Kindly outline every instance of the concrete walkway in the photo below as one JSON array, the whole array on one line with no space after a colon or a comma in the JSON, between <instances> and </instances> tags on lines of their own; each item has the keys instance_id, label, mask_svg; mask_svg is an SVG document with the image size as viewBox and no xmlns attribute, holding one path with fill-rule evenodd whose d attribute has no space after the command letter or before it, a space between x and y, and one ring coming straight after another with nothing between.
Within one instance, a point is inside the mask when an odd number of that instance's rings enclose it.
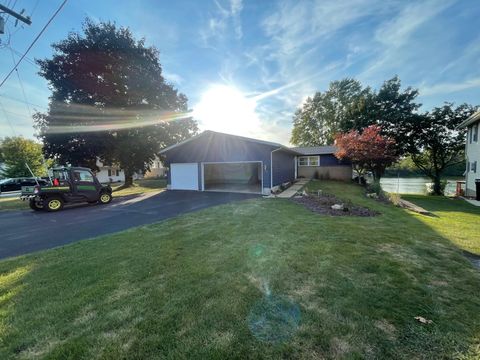
<instances>
[{"instance_id":1,"label":"concrete walkway","mask_svg":"<svg viewBox=\"0 0 480 360\"><path fill-rule=\"evenodd\" d=\"M307 184L309 180L307 179L299 179L299 180L287 189L285 190L281 193L277 195L276 196L276 197L283 198L290 198L294 196L301 188Z\"/></svg>"},{"instance_id":2,"label":"concrete walkway","mask_svg":"<svg viewBox=\"0 0 480 360\"><path fill-rule=\"evenodd\" d=\"M480 201L474 200L472 199L462 198L466 201L471 204L475 206L480 206Z\"/></svg>"}]
</instances>

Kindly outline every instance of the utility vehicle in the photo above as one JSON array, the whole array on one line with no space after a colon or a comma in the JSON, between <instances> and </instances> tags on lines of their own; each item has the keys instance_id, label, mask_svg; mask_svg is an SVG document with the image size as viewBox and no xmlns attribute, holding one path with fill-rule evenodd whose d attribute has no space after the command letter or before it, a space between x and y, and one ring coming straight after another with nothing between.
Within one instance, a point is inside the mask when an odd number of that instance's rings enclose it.
<instances>
[{"instance_id":1,"label":"utility vehicle","mask_svg":"<svg viewBox=\"0 0 480 360\"><path fill-rule=\"evenodd\" d=\"M81 167L70 167L64 166L51 169L51 181L46 185L37 184L33 186L22 186L20 200L29 201L30 208L36 211L43 210L53 212L61 210L65 204L69 204L86 202L91 203L107 204L111 202L112 198L112 188L108 185L102 185L90 169Z\"/></svg>"}]
</instances>

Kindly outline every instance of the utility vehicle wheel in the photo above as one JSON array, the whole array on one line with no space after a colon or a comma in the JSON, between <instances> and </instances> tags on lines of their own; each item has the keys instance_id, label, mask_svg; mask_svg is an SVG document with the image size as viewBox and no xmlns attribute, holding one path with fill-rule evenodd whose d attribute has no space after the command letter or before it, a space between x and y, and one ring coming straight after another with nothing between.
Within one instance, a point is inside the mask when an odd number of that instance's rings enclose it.
<instances>
[{"instance_id":1,"label":"utility vehicle wheel","mask_svg":"<svg viewBox=\"0 0 480 360\"><path fill-rule=\"evenodd\" d=\"M112 200L112 195L106 192L101 194L98 202L101 204L107 204L111 202Z\"/></svg>"},{"instance_id":2,"label":"utility vehicle wheel","mask_svg":"<svg viewBox=\"0 0 480 360\"><path fill-rule=\"evenodd\" d=\"M55 212L61 210L63 207L64 203L61 197L48 197L44 202L46 210L50 212Z\"/></svg>"},{"instance_id":3,"label":"utility vehicle wheel","mask_svg":"<svg viewBox=\"0 0 480 360\"><path fill-rule=\"evenodd\" d=\"M29 205L32 210L39 211L43 210L43 205L38 203L35 199L30 199L29 201Z\"/></svg>"}]
</instances>

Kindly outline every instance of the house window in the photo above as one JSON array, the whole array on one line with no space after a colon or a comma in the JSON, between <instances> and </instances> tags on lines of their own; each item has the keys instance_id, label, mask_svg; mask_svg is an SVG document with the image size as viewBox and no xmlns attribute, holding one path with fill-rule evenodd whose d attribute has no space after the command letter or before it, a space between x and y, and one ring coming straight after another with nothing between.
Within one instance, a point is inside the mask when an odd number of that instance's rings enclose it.
<instances>
[{"instance_id":1,"label":"house window","mask_svg":"<svg viewBox=\"0 0 480 360\"><path fill-rule=\"evenodd\" d=\"M476 123L474 127L472 128L473 134L473 141L476 142L478 141L478 133L479 123Z\"/></svg>"},{"instance_id":2,"label":"house window","mask_svg":"<svg viewBox=\"0 0 480 360\"><path fill-rule=\"evenodd\" d=\"M112 172L111 169L108 169L108 175L109 177L112 176Z\"/></svg>"},{"instance_id":3,"label":"house window","mask_svg":"<svg viewBox=\"0 0 480 360\"><path fill-rule=\"evenodd\" d=\"M116 176L118 177L120 172L118 169L115 171Z\"/></svg>"},{"instance_id":4,"label":"house window","mask_svg":"<svg viewBox=\"0 0 480 360\"><path fill-rule=\"evenodd\" d=\"M319 156L303 156L298 158L298 165L301 166L318 166L320 165L320 161Z\"/></svg>"},{"instance_id":5,"label":"house window","mask_svg":"<svg viewBox=\"0 0 480 360\"><path fill-rule=\"evenodd\" d=\"M474 173L476 173L477 165L477 161L473 162L471 164L471 171Z\"/></svg>"}]
</instances>

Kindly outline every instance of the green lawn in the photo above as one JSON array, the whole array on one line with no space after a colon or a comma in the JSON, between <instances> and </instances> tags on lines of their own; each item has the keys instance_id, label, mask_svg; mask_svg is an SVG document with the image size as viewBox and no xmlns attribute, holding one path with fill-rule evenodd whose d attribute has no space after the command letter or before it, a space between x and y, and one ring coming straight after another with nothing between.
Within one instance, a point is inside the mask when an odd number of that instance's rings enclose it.
<instances>
[{"instance_id":1,"label":"green lawn","mask_svg":"<svg viewBox=\"0 0 480 360\"><path fill-rule=\"evenodd\" d=\"M114 184L112 187L114 192L113 195L115 197L119 197L133 195L137 195L149 192L160 191L166 187L166 179L144 179L134 181L134 186L125 189L117 190L123 184ZM18 196L11 198L0 198L0 211L5 210L26 210L30 209L28 203L28 202L19 200Z\"/></svg>"},{"instance_id":2,"label":"green lawn","mask_svg":"<svg viewBox=\"0 0 480 360\"><path fill-rule=\"evenodd\" d=\"M480 273L464 258L457 246L459 233L437 231L441 228L419 215L365 198L357 185L316 181L307 186L313 190L320 188L339 197L381 212L380 216L365 218L320 216L286 199L255 199L206 209L156 224L73 244L65 247L0 262L0 358L92 359L152 358L191 359L272 358L421 359L480 358ZM443 208L438 199L417 197L425 207ZM434 322L424 325L415 320L414 316L422 316Z\"/></svg>"}]
</instances>

